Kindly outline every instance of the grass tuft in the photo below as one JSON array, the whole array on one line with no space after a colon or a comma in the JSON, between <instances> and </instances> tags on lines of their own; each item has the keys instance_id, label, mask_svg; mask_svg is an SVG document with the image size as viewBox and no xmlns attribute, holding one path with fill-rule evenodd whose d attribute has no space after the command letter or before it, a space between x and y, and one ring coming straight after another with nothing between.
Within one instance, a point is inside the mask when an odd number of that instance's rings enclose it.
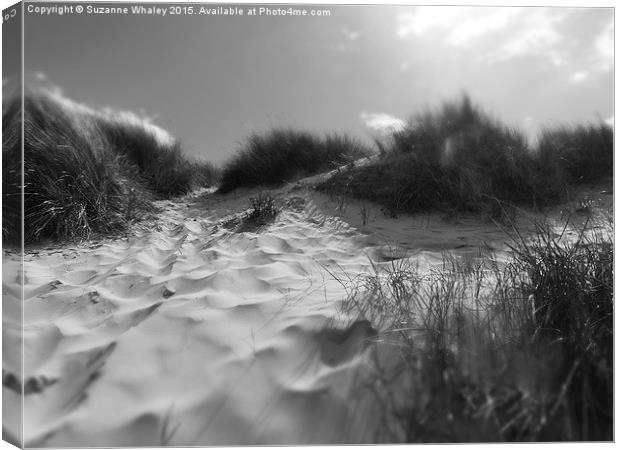
<instances>
[{"instance_id":1,"label":"grass tuft","mask_svg":"<svg viewBox=\"0 0 620 450\"><path fill-rule=\"evenodd\" d=\"M568 182L574 184L599 181L602 177L613 177L613 128L607 124L602 122L600 124L580 125L572 127L560 126L544 130L537 148L537 151L542 159L548 158L553 159L557 162Z\"/></svg>"},{"instance_id":2,"label":"grass tuft","mask_svg":"<svg viewBox=\"0 0 620 450\"><path fill-rule=\"evenodd\" d=\"M154 126L147 122L138 118L131 121L127 120L111 119L101 120L98 125L110 149L123 160L126 165L135 168L136 177L141 180L143 185L158 196L165 198L186 193L198 186L215 184L216 178L216 169L210 163L193 161L183 154L180 142L167 136L160 136L152 130Z\"/></svg>"},{"instance_id":3,"label":"grass tuft","mask_svg":"<svg viewBox=\"0 0 620 450\"><path fill-rule=\"evenodd\" d=\"M255 197L251 197L249 201L251 208L242 214L236 215L224 221L221 225L225 228L238 233L249 232L255 232L274 222L280 212L280 208L277 203L276 200L270 192L261 192Z\"/></svg>"},{"instance_id":4,"label":"grass tuft","mask_svg":"<svg viewBox=\"0 0 620 450\"><path fill-rule=\"evenodd\" d=\"M493 119L465 95L460 101L447 103L435 111L429 110L414 117L404 129L392 133L386 140L379 143L379 158L369 164L340 172L329 180L319 185L319 189L335 194L343 194L380 203L392 216L400 212L413 213L432 210L467 211L481 212L490 217L501 217L506 204L537 208L556 203L564 197L568 187L581 182L595 181L612 174L613 146L613 131L606 124L548 130L543 135L537 148L530 149L524 134Z\"/></svg>"},{"instance_id":5,"label":"grass tuft","mask_svg":"<svg viewBox=\"0 0 620 450\"><path fill-rule=\"evenodd\" d=\"M54 92L42 89L28 89L24 101L24 184L23 188L24 208L24 241L28 244L48 239L77 241L88 239L94 234L114 233L123 230L132 221L138 219L152 209L151 201L155 198L183 194L200 185L215 182L216 171L211 165L188 160L182 153L179 143L155 126L132 115L121 114L120 118L76 104ZM16 95L3 102L3 235L7 242L19 242L21 238L21 120L22 106L20 97Z\"/></svg>"},{"instance_id":6,"label":"grass tuft","mask_svg":"<svg viewBox=\"0 0 620 450\"><path fill-rule=\"evenodd\" d=\"M261 192L255 197L251 197L249 201L251 206L251 211L244 216L236 230L238 232L255 231L269 224L274 222L280 211L279 207L276 204L276 200L271 193L265 192Z\"/></svg>"},{"instance_id":7,"label":"grass tuft","mask_svg":"<svg viewBox=\"0 0 620 450\"><path fill-rule=\"evenodd\" d=\"M351 288L347 309L368 320L382 331L374 352L374 370L368 378L366 387L373 392L379 415L385 419L376 440L388 442L464 442L613 440L613 248L611 233L582 233L572 241L542 226L533 239L515 238L508 262L500 263L488 258L461 259L446 255L443 266L422 275L408 258L376 266L374 273Z\"/></svg>"},{"instance_id":8,"label":"grass tuft","mask_svg":"<svg viewBox=\"0 0 620 450\"><path fill-rule=\"evenodd\" d=\"M279 211L276 206L274 197L269 193L259 193L258 196L250 198L250 203L252 207L252 210L248 216L249 220L256 220L266 222L273 221L277 215Z\"/></svg>"},{"instance_id":9,"label":"grass tuft","mask_svg":"<svg viewBox=\"0 0 620 450\"><path fill-rule=\"evenodd\" d=\"M224 165L219 192L226 193L240 187L267 186L276 186L300 177L306 176L337 167L369 154L370 150L362 144L347 136L335 134L320 138L308 132L281 128L272 130L263 134L253 134L234 156Z\"/></svg>"}]
</instances>

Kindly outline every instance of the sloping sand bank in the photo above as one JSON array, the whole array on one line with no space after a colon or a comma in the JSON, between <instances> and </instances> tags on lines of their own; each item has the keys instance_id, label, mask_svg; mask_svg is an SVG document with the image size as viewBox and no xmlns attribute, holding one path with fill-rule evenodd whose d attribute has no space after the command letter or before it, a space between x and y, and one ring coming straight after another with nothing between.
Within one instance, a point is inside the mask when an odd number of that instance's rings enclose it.
<instances>
[{"instance_id":1,"label":"sloping sand bank","mask_svg":"<svg viewBox=\"0 0 620 450\"><path fill-rule=\"evenodd\" d=\"M147 228L137 229L133 237L72 248L30 250L25 257L24 348L24 378L20 379L18 347L20 316L18 260L5 260L3 287L4 317L4 374L5 428L11 435L19 436L18 419L6 420L11 411L18 411L21 382L25 388L24 437L26 446L118 446L354 443L371 441L377 420L355 383L365 364L365 341L376 334L370 323L343 314L339 308L348 291L336 278L353 279L371 270L371 263L386 264L394 257L374 232L365 234L329 214L334 204L303 189L286 194L297 199L281 212L275 223L255 232L236 233L222 226L224 216L247 207L248 192L221 197L211 195L159 204L164 210L160 219ZM447 226L438 232L429 230L418 248L411 249L421 270L441 262L441 250L468 249L505 238L500 230L467 234L467 227ZM437 249L428 243L431 235L436 237Z\"/></svg>"}]
</instances>

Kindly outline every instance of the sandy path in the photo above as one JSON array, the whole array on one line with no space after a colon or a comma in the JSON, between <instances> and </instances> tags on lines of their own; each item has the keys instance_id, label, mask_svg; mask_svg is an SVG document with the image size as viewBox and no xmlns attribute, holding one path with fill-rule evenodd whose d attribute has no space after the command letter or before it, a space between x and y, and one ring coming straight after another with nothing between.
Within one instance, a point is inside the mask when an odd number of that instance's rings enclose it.
<instances>
[{"instance_id":1,"label":"sandy path","mask_svg":"<svg viewBox=\"0 0 620 450\"><path fill-rule=\"evenodd\" d=\"M70 251L43 252L27 255L25 267L24 339L25 351L25 442L31 446L63 446L271 444L360 442L369 439L365 415L352 391L355 372L364 363L363 340L373 332L363 321L348 328L354 317L343 317L338 308L347 291L329 273L340 272L353 277L368 270L369 261L365 250L366 238L339 220L323 216L310 206L297 211L285 209L274 224L259 233L234 233L217 225L217 217L192 217L186 204L166 202L164 218L150 230L142 230L133 238ZM17 344L20 316L16 275L5 277L5 372L19 374ZM17 408L19 395L5 383L3 390L8 409ZM17 273L17 262L5 263L5 274ZM17 423L8 423L7 430L18 436Z\"/></svg>"},{"instance_id":2,"label":"sandy path","mask_svg":"<svg viewBox=\"0 0 620 450\"><path fill-rule=\"evenodd\" d=\"M278 192L286 198L297 197L296 206L285 209L271 225L259 232L234 233L222 226L222 218L246 208L249 192L238 192L224 197L211 195L160 204L163 210L159 221L137 230L132 238L101 242L75 248L38 249L27 252L25 267L24 335L25 441L27 446L88 446L353 443L370 441L377 421L355 381L366 366L365 343L374 332L369 323L343 314L340 307L348 292L332 275L351 280L370 271L370 262L389 265L390 242L401 256L405 245L421 271L441 262L443 250L473 255L484 248L497 250L507 236L497 227L472 220L451 223L436 217L388 219L372 208L366 221L358 212L367 205L349 199L347 205L310 190L289 187ZM3 268L3 382L5 433L19 437L20 356L19 351L21 310L18 261L6 253Z\"/></svg>"}]
</instances>

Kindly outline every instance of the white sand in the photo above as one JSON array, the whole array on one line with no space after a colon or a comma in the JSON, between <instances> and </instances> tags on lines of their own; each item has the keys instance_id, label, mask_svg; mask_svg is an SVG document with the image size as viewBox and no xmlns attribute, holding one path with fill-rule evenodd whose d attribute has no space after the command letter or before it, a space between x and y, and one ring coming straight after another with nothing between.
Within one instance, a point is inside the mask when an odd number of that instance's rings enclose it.
<instances>
[{"instance_id":1,"label":"white sand","mask_svg":"<svg viewBox=\"0 0 620 450\"><path fill-rule=\"evenodd\" d=\"M338 309L348 292L332 275L353 278L370 270L370 261L389 261L393 249L405 244L422 269L440 261L443 249L475 252L486 243L492 249L506 236L492 224L445 222L436 217L388 219L374 207L365 226L357 214L360 203L349 201L344 209L326 196L288 187L279 192L303 198L303 207L285 209L273 224L258 232L234 233L219 225L224 216L244 210L250 191L223 196L206 196L159 204L165 209L160 220L129 238L70 248L30 250L26 256L24 318L25 442L27 446L87 446L356 443L370 441L377 420L354 380L366 363L363 341L374 334L371 325ZM4 263L3 298L4 377L10 373L19 378L20 309L17 260L9 258ZM4 383L5 425L7 432L19 436L19 395ZM354 227L334 215L339 214Z\"/></svg>"}]
</instances>

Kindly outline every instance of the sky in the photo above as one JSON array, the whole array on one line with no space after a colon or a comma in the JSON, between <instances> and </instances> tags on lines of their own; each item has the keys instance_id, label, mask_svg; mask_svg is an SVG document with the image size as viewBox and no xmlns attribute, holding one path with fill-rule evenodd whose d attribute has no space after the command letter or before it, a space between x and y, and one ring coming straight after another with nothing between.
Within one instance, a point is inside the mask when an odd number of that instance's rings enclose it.
<instances>
[{"instance_id":1,"label":"sky","mask_svg":"<svg viewBox=\"0 0 620 450\"><path fill-rule=\"evenodd\" d=\"M457 98L465 92L488 113L533 135L540 126L613 119L614 22L611 8L475 7L351 6L314 5L319 9L328 9L331 15L319 17L253 16L155 16L88 14L42 15L26 13L24 63L26 73L61 88L65 96L93 107L108 107L141 113L182 141L187 153L220 163L236 151L248 135L282 125L319 132L345 132L366 141L400 125L417 112ZM311 6L292 5L299 9Z\"/></svg>"}]
</instances>

